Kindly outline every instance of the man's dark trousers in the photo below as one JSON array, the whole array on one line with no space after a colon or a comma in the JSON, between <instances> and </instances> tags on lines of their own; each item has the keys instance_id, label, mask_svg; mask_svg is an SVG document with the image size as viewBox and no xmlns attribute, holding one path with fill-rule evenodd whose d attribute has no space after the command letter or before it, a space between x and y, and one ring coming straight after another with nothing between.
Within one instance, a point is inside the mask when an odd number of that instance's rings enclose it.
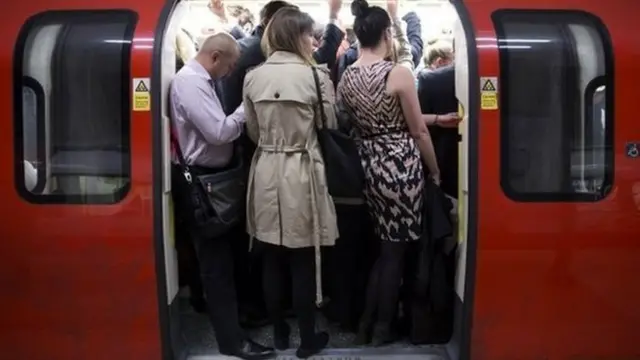
<instances>
[{"instance_id":1,"label":"man's dark trousers","mask_svg":"<svg viewBox=\"0 0 640 360\"><path fill-rule=\"evenodd\" d=\"M231 248L231 244L241 227L217 238L212 239L199 236L195 230L193 215L193 207L190 195L189 186L186 182L180 169L175 164L172 168L172 195L177 214L181 216L191 231L191 237L194 241L195 250L200 264L200 269L210 320L214 330L220 352L232 352L240 347L244 338L244 334L239 324L234 274L234 263ZM193 177L204 174L213 173L217 170L194 166L190 166L190 171Z\"/></svg>"}]
</instances>

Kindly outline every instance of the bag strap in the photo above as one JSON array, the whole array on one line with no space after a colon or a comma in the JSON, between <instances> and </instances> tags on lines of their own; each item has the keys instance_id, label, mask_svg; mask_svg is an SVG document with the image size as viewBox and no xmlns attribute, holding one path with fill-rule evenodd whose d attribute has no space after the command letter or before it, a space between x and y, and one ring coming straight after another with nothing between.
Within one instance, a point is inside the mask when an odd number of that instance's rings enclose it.
<instances>
[{"instance_id":1,"label":"bag strap","mask_svg":"<svg viewBox=\"0 0 640 360\"><path fill-rule=\"evenodd\" d=\"M178 165L179 165L182 171L186 181L190 184L192 183L192 177L190 171L183 154L180 147L172 121L170 120L169 128L170 132L170 142L173 154L175 155L178 161Z\"/></svg>"},{"instance_id":2,"label":"bag strap","mask_svg":"<svg viewBox=\"0 0 640 360\"><path fill-rule=\"evenodd\" d=\"M314 78L317 96L320 110L321 124L324 129L326 126L327 120L324 108L323 99L320 81L319 78L316 67L312 65L312 70ZM316 126L317 128L317 123Z\"/></svg>"}]
</instances>

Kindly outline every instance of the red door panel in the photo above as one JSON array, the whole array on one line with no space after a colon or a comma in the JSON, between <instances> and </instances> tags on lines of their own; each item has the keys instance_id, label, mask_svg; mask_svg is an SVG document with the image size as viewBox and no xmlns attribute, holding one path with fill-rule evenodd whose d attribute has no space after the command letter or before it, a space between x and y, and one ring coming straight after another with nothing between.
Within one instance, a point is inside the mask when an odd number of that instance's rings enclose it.
<instances>
[{"instance_id":1,"label":"red door panel","mask_svg":"<svg viewBox=\"0 0 640 360\"><path fill-rule=\"evenodd\" d=\"M161 351L154 253L151 196L152 191L151 112L131 112L131 78L151 77L151 55L154 33L163 2L137 2L114 0L91 2L73 0L19 1L4 9L0 27L5 40L0 48L3 53L0 74L5 85L0 88L0 108L5 120L0 125L4 140L0 142L0 155L6 171L0 173L0 198L4 199L0 212L3 219L1 248L2 260L0 302L5 312L0 350L4 356L23 359L160 359Z\"/></svg>"},{"instance_id":2,"label":"red door panel","mask_svg":"<svg viewBox=\"0 0 640 360\"><path fill-rule=\"evenodd\" d=\"M479 76L499 78L499 110L480 110L478 130L479 147L477 260L471 352L473 359L620 359L639 354L635 343L640 322L640 291L636 285L640 262L640 205L633 195L640 173L637 161L625 156L625 143L640 140L640 129L635 122L635 88L640 76L635 69L638 41L631 30L632 16L637 7L625 1L494 1L466 0L465 4L475 28L479 61Z\"/></svg>"}]
</instances>

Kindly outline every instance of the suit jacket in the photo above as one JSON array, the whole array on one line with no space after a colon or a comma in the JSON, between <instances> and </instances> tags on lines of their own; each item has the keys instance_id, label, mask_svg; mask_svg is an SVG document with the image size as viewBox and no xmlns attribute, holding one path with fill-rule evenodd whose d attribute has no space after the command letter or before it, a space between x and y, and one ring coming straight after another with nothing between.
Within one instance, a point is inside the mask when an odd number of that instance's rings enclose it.
<instances>
[{"instance_id":1,"label":"suit jacket","mask_svg":"<svg viewBox=\"0 0 640 360\"><path fill-rule=\"evenodd\" d=\"M450 65L436 70L424 69L418 75L418 93L421 109L423 114L444 114L458 111L458 102L455 93L455 71L454 66ZM437 126L430 126L429 129L436 153L437 159L441 173L442 189L450 196L457 198L458 194L457 186L458 182L458 133L457 128L450 129Z\"/></svg>"},{"instance_id":2,"label":"suit jacket","mask_svg":"<svg viewBox=\"0 0 640 360\"><path fill-rule=\"evenodd\" d=\"M264 29L262 26L257 26L251 36L245 37L238 41L241 51L241 55L234 70L218 83L221 85L218 87L222 93L220 97L225 113L230 114L242 103L242 93L244 81L247 71L266 61L260 44ZM325 29L323 40L321 45L314 53L314 59L319 64L327 64L331 65L335 63L337 50L341 44L344 34L339 27L333 24L328 24Z\"/></svg>"}]
</instances>

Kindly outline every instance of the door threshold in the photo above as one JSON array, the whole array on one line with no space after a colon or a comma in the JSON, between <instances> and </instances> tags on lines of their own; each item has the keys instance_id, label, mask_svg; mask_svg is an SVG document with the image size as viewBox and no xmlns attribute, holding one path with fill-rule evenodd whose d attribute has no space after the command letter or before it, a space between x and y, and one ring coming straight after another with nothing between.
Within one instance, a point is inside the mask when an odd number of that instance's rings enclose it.
<instances>
[{"instance_id":1,"label":"door threshold","mask_svg":"<svg viewBox=\"0 0 640 360\"><path fill-rule=\"evenodd\" d=\"M399 348L360 348L326 349L322 353L308 359L311 360L448 360L444 346L425 346L423 347ZM235 360L238 358L217 354L194 354L187 357L188 360ZM294 349L278 352L276 360L292 360L297 359Z\"/></svg>"}]
</instances>

